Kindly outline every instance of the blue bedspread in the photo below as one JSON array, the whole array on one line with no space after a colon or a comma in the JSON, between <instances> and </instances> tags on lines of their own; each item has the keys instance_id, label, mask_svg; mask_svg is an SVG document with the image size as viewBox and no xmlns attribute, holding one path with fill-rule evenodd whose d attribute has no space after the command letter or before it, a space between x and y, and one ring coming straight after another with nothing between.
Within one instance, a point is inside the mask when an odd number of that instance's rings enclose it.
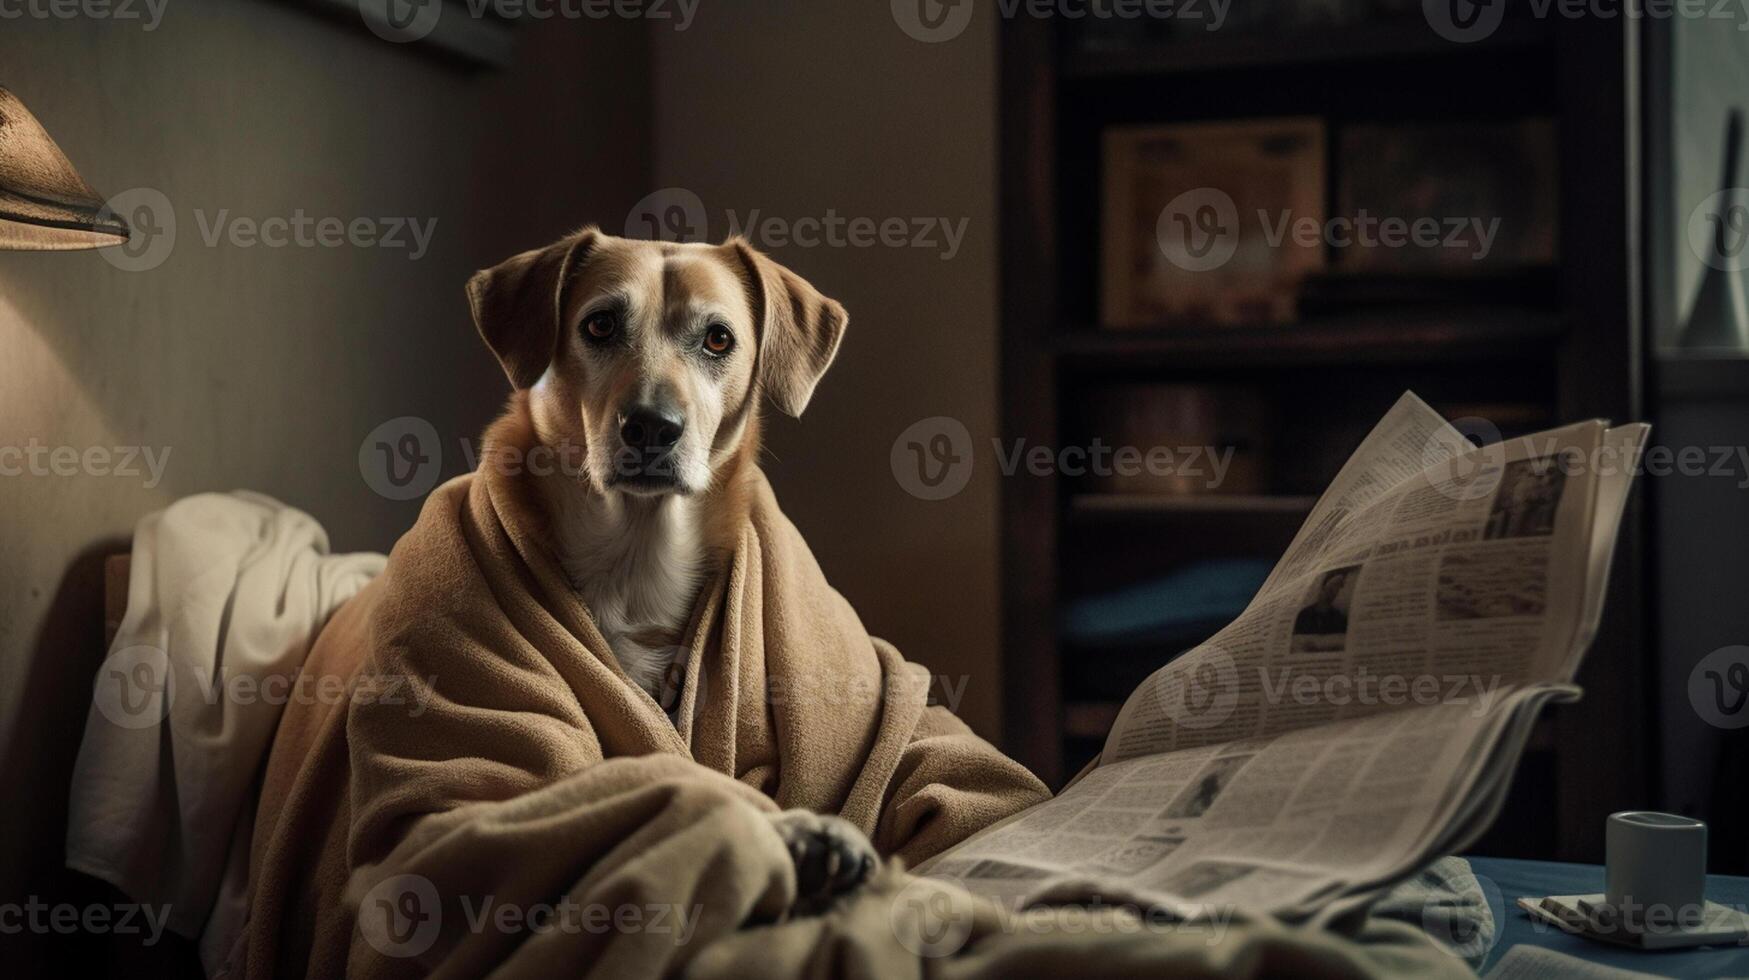
<instances>
[{"instance_id":1,"label":"blue bedspread","mask_svg":"<svg viewBox=\"0 0 1749 980\"><path fill-rule=\"evenodd\" d=\"M1649 952L1606 945L1569 935L1554 928L1531 921L1515 904L1519 897L1594 893L1603 891L1603 870L1602 866L1479 857L1469 857L1472 869L1487 894L1499 928L1499 940L1490 952L1482 972L1491 967L1513 944L1528 943L1620 968L1677 978L1749 977L1749 946ZM1749 908L1749 878L1713 875L1709 876L1707 899L1737 908Z\"/></svg>"}]
</instances>

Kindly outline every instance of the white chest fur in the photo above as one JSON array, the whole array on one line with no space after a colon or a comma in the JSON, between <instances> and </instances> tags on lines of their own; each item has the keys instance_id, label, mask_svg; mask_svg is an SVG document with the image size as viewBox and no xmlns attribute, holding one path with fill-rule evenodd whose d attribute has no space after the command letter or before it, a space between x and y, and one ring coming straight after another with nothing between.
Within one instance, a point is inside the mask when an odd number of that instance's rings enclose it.
<instances>
[{"instance_id":1,"label":"white chest fur","mask_svg":"<svg viewBox=\"0 0 1749 980\"><path fill-rule=\"evenodd\" d=\"M703 568L704 554L694 500L670 495L653 498L585 493L572 486L558 486L549 493L561 566L589 609L626 675L660 702L665 674L682 651L683 632L692 610Z\"/></svg>"}]
</instances>

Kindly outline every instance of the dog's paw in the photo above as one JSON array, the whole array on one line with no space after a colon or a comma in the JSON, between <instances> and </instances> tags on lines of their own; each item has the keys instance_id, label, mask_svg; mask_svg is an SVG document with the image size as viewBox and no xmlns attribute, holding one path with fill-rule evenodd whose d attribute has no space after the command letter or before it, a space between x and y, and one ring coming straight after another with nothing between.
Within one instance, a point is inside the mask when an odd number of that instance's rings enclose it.
<instances>
[{"instance_id":1,"label":"dog's paw","mask_svg":"<svg viewBox=\"0 0 1749 980\"><path fill-rule=\"evenodd\" d=\"M806 914L819 911L837 897L856 888L870 877L878 863L878 855L864 834L852 824L836 816L818 814L793 808L770 816L784 842L795 866L797 881L796 911Z\"/></svg>"}]
</instances>

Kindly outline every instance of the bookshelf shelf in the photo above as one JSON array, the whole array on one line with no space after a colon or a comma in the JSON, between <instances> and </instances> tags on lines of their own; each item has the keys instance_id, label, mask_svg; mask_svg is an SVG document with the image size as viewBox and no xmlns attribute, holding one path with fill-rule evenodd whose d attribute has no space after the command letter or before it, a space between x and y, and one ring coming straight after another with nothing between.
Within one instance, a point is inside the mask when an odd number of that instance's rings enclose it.
<instances>
[{"instance_id":1,"label":"bookshelf shelf","mask_svg":"<svg viewBox=\"0 0 1749 980\"><path fill-rule=\"evenodd\" d=\"M1739 354L1708 355L1684 352L1666 356L1656 362L1654 376L1664 398L1694 400L1718 399L1741 400L1749 397L1749 355Z\"/></svg>"},{"instance_id":2,"label":"bookshelf shelf","mask_svg":"<svg viewBox=\"0 0 1749 980\"><path fill-rule=\"evenodd\" d=\"M1122 706L1120 702L1094 701L1067 702L1064 707L1063 722L1065 734L1070 738L1103 740L1116 720Z\"/></svg>"},{"instance_id":3,"label":"bookshelf shelf","mask_svg":"<svg viewBox=\"0 0 1749 980\"><path fill-rule=\"evenodd\" d=\"M1414 363L1514 359L1537 353L1552 354L1563 332L1559 315L1513 309L1461 308L1439 311L1374 312L1318 318L1287 326L1166 329L1104 329L1084 326L1063 331L1055 339L1054 352L1068 361L1091 366L1107 363L1168 363L1176 367L1277 366L1329 363Z\"/></svg>"},{"instance_id":4,"label":"bookshelf shelf","mask_svg":"<svg viewBox=\"0 0 1749 980\"><path fill-rule=\"evenodd\" d=\"M1069 500L1069 513L1072 518L1085 521L1120 519L1133 516L1159 516L1182 515L1213 516L1226 514L1240 516L1275 515L1304 516L1316 502L1316 497L1295 495L1189 494L1176 495L1158 494L1109 494L1091 493L1074 495Z\"/></svg>"},{"instance_id":5,"label":"bookshelf shelf","mask_svg":"<svg viewBox=\"0 0 1749 980\"><path fill-rule=\"evenodd\" d=\"M1193 37L1144 47L1072 51L1065 56L1062 73L1066 80L1182 75L1188 73L1298 67L1362 61L1399 61L1433 57L1490 58L1505 50L1549 44L1552 34L1546 21L1518 20L1505 23L1485 39L1459 46L1444 39L1419 16L1391 22L1270 35Z\"/></svg>"}]
</instances>

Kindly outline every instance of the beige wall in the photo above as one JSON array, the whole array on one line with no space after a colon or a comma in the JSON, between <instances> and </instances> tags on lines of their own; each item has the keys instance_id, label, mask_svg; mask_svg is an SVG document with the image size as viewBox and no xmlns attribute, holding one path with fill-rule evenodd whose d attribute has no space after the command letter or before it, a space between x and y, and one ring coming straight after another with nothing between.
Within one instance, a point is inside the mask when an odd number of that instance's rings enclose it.
<instances>
[{"instance_id":1,"label":"beige wall","mask_svg":"<svg viewBox=\"0 0 1749 980\"><path fill-rule=\"evenodd\" d=\"M937 415L961 419L982 451L996 429L995 24L986 7L962 35L945 43L923 44L900 32L886 2L863 0L766 0L727 7L705 3L689 32L655 33L656 189L683 187L696 193L709 213L713 238L728 230L726 210L795 219L826 216L965 219L966 240L950 262L928 249L784 247L767 250L848 307L851 325L840 354L802 421L776 420L769 428L768 468L786 511L800 527L834 584L849 598L871 629L938 673L967 679L961 714L983 734L994 738L998 720L997 479L984 451L966 489L946 502L919 501L900 488L889 468L893 440L911 423Z\"/></svg>"},{"instance_id":2,"label":"beige wall","mask_svg":"<svg viewBox=\"0 0 1749 980\"><path fill-rule=\"evenodd\" d=\"M141 477L0 476L0 737L8 796L22 804L0 808L0 884L41 879L57 865L67 780L100 651L89 632L101 626L72 570L78 555L106 541L124 541L137 517L189 492L244 487L266 491L317 516L339 549L386 549L415 516L418 504L385 501L362 481L356 459L361 440L377 423L406 414L428 418L445 440L445 472L462 469L455 439L475 436L505 395L504 379L474 334L461 290L468 272L595 216L624 214L641 192L649 170L648 34L640 23L555 24L521 29L517 65L503 73L472 73L378 40L355 23L331 22L267 0L175 0L154 32L116 23L8 20L0 31L0 82L24 99L93 186L110 195L143 184L163 191L179 218L175 250L152 272L120 272L96 253L0 253L0 445L147 446L170 453L161 484L148 488ZM405 249L211 247L203 244L199 216L212 222L222 208L232 216L436 217L430 254L411 262ZM56 640L68 626L89 631L70 645Z\"/></svg>"}]
</instances>

